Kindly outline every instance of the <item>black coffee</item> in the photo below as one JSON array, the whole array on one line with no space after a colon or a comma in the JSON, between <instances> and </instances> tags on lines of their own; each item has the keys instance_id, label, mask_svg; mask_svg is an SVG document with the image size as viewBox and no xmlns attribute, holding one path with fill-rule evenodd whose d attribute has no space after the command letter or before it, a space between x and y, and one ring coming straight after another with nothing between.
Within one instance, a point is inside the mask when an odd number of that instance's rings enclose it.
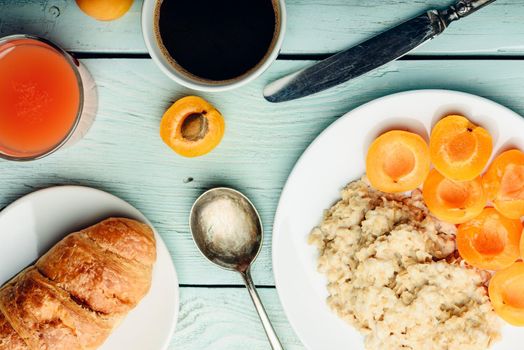
<instances>
[{"instance_id":1,"label":"black coffee","mask_svg":"<svg viewBox=\"0 0 524 350\"><path fill-rule=\"evenodd\" d=\"M220 81L233 79L241 76L257 66L264 58L274 43L278 25L273 0L163 0L157 9L155 17L157 38L164 53L173 64L180 67L188 73L204 80Z\"/></svg>"}]
</instances>

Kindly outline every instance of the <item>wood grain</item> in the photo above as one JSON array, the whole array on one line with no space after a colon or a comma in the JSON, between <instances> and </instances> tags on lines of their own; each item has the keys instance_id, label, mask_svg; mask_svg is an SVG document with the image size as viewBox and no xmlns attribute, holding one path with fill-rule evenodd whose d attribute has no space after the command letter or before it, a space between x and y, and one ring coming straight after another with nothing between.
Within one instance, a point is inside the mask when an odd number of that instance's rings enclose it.
<instances>
[{"instance_id":1,"label":"wood grain","mask_svg":"<svg viewBox=\"0 0 524 350\"><path fill-rule=\"evenodd\" d=\"M453 0L428 0L420 1L398 0L371 1L349 0L286 0L288 16L287 32L282 51L283 54L313 54L332 53L353 45L427 10L434 8L441 8L454 2ZM147 53L141 34L140 19L141 0L137 0L128 14L118 20L111 22L99 22L84 15L72 0L0 0L0 36L16 33L31 33L41 35L56 41L67 49L78 52L113 53ZM416 50L416 54L433 54L438 55L457 54L520 55L524 54L524 7L521 0L506 0L496 2L468 18L452 24L442 36Z\"/></svg>"},{"instance_id":2,"label":"wood grain","mask_svg":"<svg viewBox=\"0 0 524 350\"><path fill-rule=\"evenodd\" d=\"M304 61L278 61L261 78L244 88L224 93L202 94L222 112L226 120L226 133L222 144L210 154L196 159L187 159L174 154L158 137L158 125L163 112L175 99L193 92L175 84L165 77L149 59L89 59L84 61L98 83L99 112L92 129L78 144L38 161L26 163L0 162L0 207L33 190L58 184L78 184L96 187L114 193L137 207L153 222L168 245L179 273L180 283L188 285L241 284L239 276L216 268L200 256L188 231L188 213L193 200L204 190L217 185L231 186L245 192L254 202L262 216L266 235L263 250L256 263L253 274L257 285L273 285L271 258L271 228L280 192L292 167L307 145L328 125L344 113L361 104L381 96L400 91L423 88L442 88L466 91L490 98L524 114L524 61L405 61L392 63L386 67L338 87L304 99L282 104L270 104L261 97L262 87L270 80L309 64Z\"/></svg>"},{"instance_id":3,"label":"wood grain","mask_svg":"<svg viewBox=\"0 0 524 350\"><path fill-rule=\"evenodd\" d=\"M245 88L226 93L200 94L216 105L226 117L227 129L223 143L212 154L196 159L181 158L164 146L158 135L158 125L163 112L177 98L194 92L176 85L162 74L150 59L105 59L104 55L146 54L140 27L141 0L137 0L128 14L115 22L98 22L81 13L73 0L0 0L0 36L16 33L31 33L50 38L69 50L104 58L83 60L98 84L99 110L95 123L85 138L76 145L39 161L27 163L0 162L0 209L17 198L38 189L61 184L77 184L95 187L114 193L140 209L153 223L166 242L174 260L181 285L181 309L177 329L170 344L169 349L215 349L220 350L269 349L266 338L246 290L232 286L241 284L240 278L233 273L217 269L200 256L188 231L188 213L193 200L204 190L219 184L234 187L246 193L259 209L265 228L265 244L252 272L257 285L274 286L271 259L271 226L281 190L296 160L318 133L344 113L361 104L390 93L423 88L441 88L465 91L490 98L524 115L524 60L429 60L396 62L341 86L302 100L276 105L265 102L261 95L262 87L268 82L312 62L279 60L259 79ZM386 0L382 1L338 0L286 0L288 15L287 35L281 53L285 55L309 55L331 53L353 45L430 8L447 6L454 0ZM466 55L524 56L524 7L521 0L506 0L497 2L467 19L453 25L440 37L416 50L414 55ZM273 286L258 290L285 349L304 349L288 323Z\"/></svg>"},{"instance_id":4,"label":"wood grain","mask_svg":"<svg viewBox=\"0 0 524 350\"><path fill-rule=\"evenodd\" d=\"M179 318L176 330L169 348L178 350L187 349L243 350L247 348L255 350L268 350L269 346L265 334L246 290L242 288L181 288L181 306ZM272 288L266 288L258 291L276 331L284 347L289 350L303 349L303 347L289 324L279 302L276 290Z\"/></svg>"}]
</instances>

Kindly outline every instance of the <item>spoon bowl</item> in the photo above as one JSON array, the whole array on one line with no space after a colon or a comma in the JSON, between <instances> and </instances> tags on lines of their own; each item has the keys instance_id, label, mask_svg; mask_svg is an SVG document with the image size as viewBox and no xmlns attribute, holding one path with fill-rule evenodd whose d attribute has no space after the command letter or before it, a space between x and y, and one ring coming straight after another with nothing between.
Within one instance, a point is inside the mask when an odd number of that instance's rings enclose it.
<instances>
[{"instance_id":1,"label":"spoon bowl","mask_svg":"<svg viewBox=\"0 0 524 350\"><path fill-rule=\"evenodd\" d=\"M191 231L197 247L205 258L217 265L227 270L246 271L258 255L262 246L263 231L260 217L254 206L247 197L238 191L228 188L221 187L212 189L202 194L194 203L191 211L190 220Z\"/></svg>"}]
</instances>

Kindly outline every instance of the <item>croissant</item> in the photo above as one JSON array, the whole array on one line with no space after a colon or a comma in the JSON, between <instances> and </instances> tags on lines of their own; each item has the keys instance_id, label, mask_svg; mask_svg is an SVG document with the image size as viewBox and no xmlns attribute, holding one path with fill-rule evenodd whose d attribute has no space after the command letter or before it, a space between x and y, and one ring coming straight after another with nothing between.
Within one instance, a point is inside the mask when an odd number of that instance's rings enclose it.
<instances>
[{"instance_id":1,"label":"croissant","mask_svg":"<svg viewBox=\"0 0 524 350\"><path fill-rule=\"evenodd\" d=\"M150 289L153 265L156 259L156 248L154 234L149 226L130 219L118 218L109 218L95 225L67 236L52 248L33 265L21 272L0 289L0 350L89 350L98 348L105 340L131 309L135 307Z\"/></svg>"}]
</instances>

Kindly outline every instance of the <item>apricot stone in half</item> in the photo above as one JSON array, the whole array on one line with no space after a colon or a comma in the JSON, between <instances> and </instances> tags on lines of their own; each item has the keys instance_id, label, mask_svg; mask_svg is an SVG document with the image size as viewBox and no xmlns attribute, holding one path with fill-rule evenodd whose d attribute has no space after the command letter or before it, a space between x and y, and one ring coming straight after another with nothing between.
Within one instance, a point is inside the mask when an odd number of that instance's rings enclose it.
<instances>
[{"instance_id":1,"label":"apricot stone in half","mask_svg":"<svg viewBox=\"0 0 524 350\"><path fill-rule=\"evenodd\" d=\"M195 157L203 155L209 152L219 144L223 136L225 128L224 120L219 111L215 109L212 105L200 97L194 96L187 96L175 102L165 113L162 119L160 127L160 134L163 141L177 153L186 157Z\"/></svg>"},{"instance_id":2,"label":"apricot stone in half","mask_svg":"<svg viewBox=\"0 0 524 350\"><path fill-rule=\"evenodd\" d=\"M504 215L510 218L517 219L524 216L524 153L516 149L512 149L504 152L497 156L488 169L486 173L483 177L484 186L488 195L488 199L493 201L495 208Z\"/></svg>"},{"instance_id":3,"label":"apricot stone in half","mask_svg":"<svg viewBox=\"0 0 524 350\"><path fill-rule=\"evenodd\" d=\"M463 223L475 217L481 213L486 203L487 197L484 191L481 178L478 177L470 181L462 181L458 182L453 180L447 179L434 168L430 172L423 185L423 197L426 204L432 214L441 220L455 224Z\"/></svg>"},{"instance_id":4,"label":"apricot stone in half","mask_svg":"<svg viewBox=\"0 0 524 350\"><path fill-rule=\"evenodd\" d=\"M508 219L493 208L485 208L479 216L459 226L456 238L457 247L461 257L472 266L482 269L495 270L503 269L514 263L519 256L519 245L523 227L520 220Z\"/></svg>"},{"instance_id":5,"label":"apricot stone in half","mask_svg":"<svg viewBox=\"0 0 524 350\"><path fill-rule=\"evenodd\" d=\"M421 185L429 172L430 164L429 150L427 144L421 136L410 132L398 130L392 130L381 135L373 142L368 150L366 161L366 170L367 176L372 186L377 189L384 192L393 193L409 191L414 189Z\"/></svg>"},{"instance_id":6,"label":"apricot stone in half","mask_svg":"<svg viewBox=\"0 0 524 350\"><path fill-rule=\"evenodd\" d=\"M450 115L440 120L434 127L431 133L430 140L430 150L431 160L437 170L447 178L457 181L465 181L472 180L479 176L488 162L492 152L493 145L492 138L484 128L477 126L464 117L457 115Z\"/></svg>"},{"instance_id":7,"label":"apricot stone in half","mask_svg":"<svg viewBox=\"0 0 524 350\"><path fill-rule=\"evenodd\" d=\"M507 268L495 273L491 279L489 285L489 294L492 305L496 313L503 319L509 323L516 326L524 326L524 262L516 262Z\"/></svg>"}]
</instances>

